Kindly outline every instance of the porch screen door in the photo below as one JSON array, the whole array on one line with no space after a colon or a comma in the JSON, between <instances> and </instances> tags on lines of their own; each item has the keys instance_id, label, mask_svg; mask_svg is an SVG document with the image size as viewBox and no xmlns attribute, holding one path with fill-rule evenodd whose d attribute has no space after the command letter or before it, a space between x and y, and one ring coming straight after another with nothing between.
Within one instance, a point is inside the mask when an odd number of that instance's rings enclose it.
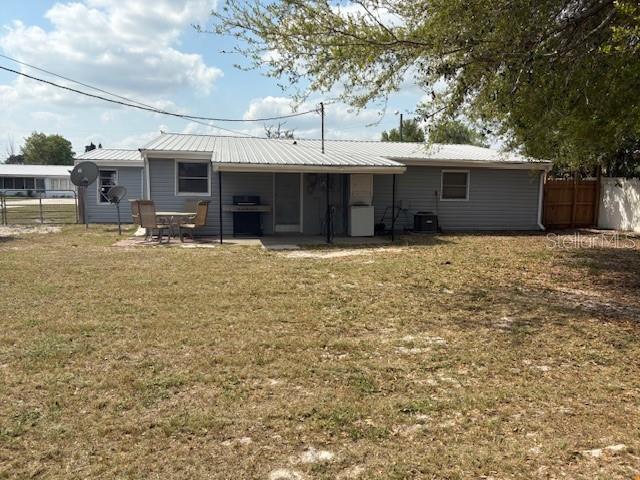
<instances>
[{"instance_id":1,"label":"porch screen door","mask_svg":"<svg viewBox=\"0 0 640 480\"><path fill-rule=\"evenodd\" d=\"M300 215L301 205L300 201L301 193L300 187L301 177L299 173L275 173L274 188L275 200L274 204L275 228L275 232L300 232L301 220Z\"/></svg>"}]
</instances>

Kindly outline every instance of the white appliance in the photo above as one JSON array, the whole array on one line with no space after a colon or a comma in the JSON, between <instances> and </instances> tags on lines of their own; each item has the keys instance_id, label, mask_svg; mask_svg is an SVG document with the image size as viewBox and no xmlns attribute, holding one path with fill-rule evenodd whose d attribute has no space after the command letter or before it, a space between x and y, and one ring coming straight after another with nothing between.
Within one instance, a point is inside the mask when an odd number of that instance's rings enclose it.
<instances>
[{"instance_id":1,"label":"white appliance","mask_svg":"<svg viewBox=\"0 0 640 480\"><path fill-rule=\"evenodd\" d=\"M352 205L349 210L349 236L356 237L365 237L374 235L374 207L365 205L362 206Z\"/></svg>"},{"instance_id":2,"label":"white appliance","mask_svg":"<svg viewBox=\"0 0 640 480\"><path fill-rule=\"evenodd\" d=\"M374 208L371 204L373 199L373 174L350 174L349 229L349 236L356 237L365 237L374 235Z\"/></svg>"},{"instance_id":3,"label":"white appliance","mask_svg":"<svg viewBox=\"0 0 640 480\"><path fill-rule=\"evenodd\" d=\"M373 174L350 174L350 196L349 205L371 205L373 198Z\"/></svg>"}]
</instances>

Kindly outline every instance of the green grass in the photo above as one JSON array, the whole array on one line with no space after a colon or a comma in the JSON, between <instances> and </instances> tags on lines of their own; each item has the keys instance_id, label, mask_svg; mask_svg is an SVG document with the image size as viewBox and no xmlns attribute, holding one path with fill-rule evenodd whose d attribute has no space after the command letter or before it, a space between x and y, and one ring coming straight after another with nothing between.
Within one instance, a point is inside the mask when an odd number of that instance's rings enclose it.
<instances>
[{"instance_id":1,"label":"green grass","mask_svg":"<svg viewBox=\"0 0 640 480\"><path fill-rule=\"evenodd\" d=\"M71 204L65 204L43 203L42 210L39 205L9 205L6 211L7 224L33 224L37 223L52 224L71 224L76 223L77 218L75 205Z\"/></svg>"},{"instance_id":2,"label":"green grass","mask_svg":"<svg viewBox=\"0 0 640 480\"><path fill-rule=\"evenodd\" d=\"M294 258L253 247L182 249L177 246L116 248L114 228L72 226L59 233L0 237L0 478L265 478L276 469L294 470L309 479L347 478L356 471L360 478L524 478L633 479L640 469L640 249L551 250L544 235L454 235L400 239L401 251L328 259ZM310 447L335 453L327 463L299 463L300 454ZM627 450L597 459L587 458L580 451L623 443Z\"/></svg>"}]
</instances>

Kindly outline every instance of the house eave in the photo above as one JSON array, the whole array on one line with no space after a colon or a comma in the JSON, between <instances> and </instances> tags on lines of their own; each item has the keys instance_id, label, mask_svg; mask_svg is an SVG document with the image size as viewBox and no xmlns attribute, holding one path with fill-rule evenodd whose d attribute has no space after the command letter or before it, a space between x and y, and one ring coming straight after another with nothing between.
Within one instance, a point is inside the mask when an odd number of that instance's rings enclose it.
<instances>
[{"instance_id":1,"label":"house eave","mask_svg":"<svg viewBox=\"0 0 640 480\"><path fill-rule=\"evenodd\" d=\"M446 159L422 159L394 157L385 157L401 163L407 166L424 166L447 167L467 167L494 169L536 170L542 170L547 171L551 170L552 166L551 162L518 162L496 161L474 160Z\"/></svg>"},{"instance_id":2,"label":"house eave","mask_svg":"<svg viewBox=\"0 0 640 480\"><path fill-rule=\"evenodd\" d=\"M402 166L371 166L365 165L361 166L355 165L334 166L326 165L307 165L285 164L260 164L238 163L213 163L213 167L214 171L227 172L244 172L248 173L269 172L310 173L360 173L383 174L401 174L406 171L406 167Z\"/></svg>"},{"instance_id":3,"label":"house eave","mask_svg":"<svg viewBox=\"0 0 640 480\"><path fill-rule=\"evenodd\" d=\"M140 149L140 152L150 160L157 159L183 159L185 160L194 159L203 160L201 159L210 160L212 157L212 152L180 151L152 150Z\"/></svg>"},{"instance_id":4,"label":"house eave","mask_svg":"<svg viewBox=\"0 0 640 480\"><path fill-rule=\"evenodd\" d=\"M88 161L94 163L99 167L143 167L145 162L141 161L119 160L85 160L79 159L74 162L75 166L79 163L84 161Z\"/></svg>"}]
</instances>

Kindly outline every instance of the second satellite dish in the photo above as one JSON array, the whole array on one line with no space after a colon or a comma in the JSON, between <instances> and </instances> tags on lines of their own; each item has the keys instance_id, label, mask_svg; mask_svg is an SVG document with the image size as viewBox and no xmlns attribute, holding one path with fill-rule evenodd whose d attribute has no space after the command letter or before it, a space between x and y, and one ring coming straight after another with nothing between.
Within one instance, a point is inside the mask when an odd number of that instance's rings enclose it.
<instances>
[{"instance_id":1,"label":"second satellite dish","mask_svg":"<svg viewBox=\"0 0 640 480\"><path fill-rule=\"evenodd\" d=\"M118 204L126 197L127 191L125 187L116 185L110 188L107 193L107 197L110 203Z\"/></svg>"},{"instance_id":2,"label":"second satellite dish","mask_svg":"<svg viewBox=\"0 0 640 480\"><path fill-rule=\"evenodd\" d=\"M120 235L122 234L121 225L120 212L119 208L120 202L127 196L127 191L125 187L117 185L110 188L107 193L107 198L111 204L115 204L117 212L118 227L118 231Z\"/></svg>"},{"instance_id":3,"label":"second satellite dish","mask_svg":"<svg viewBox=\"0 0 640 480\"><path fill-rule=\"evenodd\" d=\"M70 173L71 181L74 185L82 187L86 187L94 182L98 176L98 168L96 164L92 162L85 161L77 164Z\"/></svg>"}]
</instances>

